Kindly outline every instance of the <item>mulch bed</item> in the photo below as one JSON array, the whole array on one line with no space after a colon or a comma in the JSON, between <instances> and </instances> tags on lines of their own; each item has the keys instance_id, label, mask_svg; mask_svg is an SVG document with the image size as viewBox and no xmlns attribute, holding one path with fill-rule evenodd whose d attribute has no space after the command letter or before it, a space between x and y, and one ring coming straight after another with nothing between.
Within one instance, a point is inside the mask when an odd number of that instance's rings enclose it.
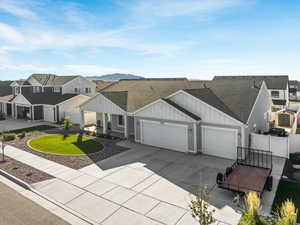
<instances>
[{"instance_id":1,"label":"mulch bed","mask_svg":"<svg viewBox=\"0 0 300 225\"><path fill-rule=\"evenodd\" d=\"M0 162L0 169L12 175L29 184L32 184L38 182L44 181L53 178L55 178L50 175L34 168L15 160L11 158L5 156L5 162Z\"/></svg>"},{"instance_id":2,"label":"mulch bed","mask_svg":"<svg viewBox=\"0 0 300 225\"><path fill-rule=\"evenodd\" d=\"M117 154L125 151L129 149L119 146L115 144L121 140L119 139L112 140L103 138L93 137L97 141L98 141L104 146L103 150L99 152L86 155L73 156L71 155L58 155L40 152L34 150L27 146L27 142L31 139L42 135L53 134L63 133L62 129L51 129L53 130L34 132L35 133L26 134L26 138L20 139L18 138L13 141L7 142L7 144L42 157L47 159L58 163L74 169L80 169L87 166L92 164L110 157Z\"/></svg>"}]
</instances>

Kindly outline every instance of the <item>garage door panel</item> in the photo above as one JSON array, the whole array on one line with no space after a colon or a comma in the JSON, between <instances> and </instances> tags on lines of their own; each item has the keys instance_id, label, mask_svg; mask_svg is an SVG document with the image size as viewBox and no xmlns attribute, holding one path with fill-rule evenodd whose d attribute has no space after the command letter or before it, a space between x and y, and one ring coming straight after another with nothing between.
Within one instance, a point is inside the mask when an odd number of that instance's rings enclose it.
<instances>
[{"instance_id":1,"label":"garage door panel","mask_svg":"<svg viewBox=\"0 0 300 225\"><path fill-rule=\"evenodd\" d=\"M225 129L213 127L203 127L202 130L202 149L203 153L220 157L233 159L236 158L236 153L238 144L237 137L237 130L231 129Z\"/></svg>"},{"instance_id":2,"label":"garage door panel","mask_svg":"<svg viewBox=\"0 0 300 225\"><path fill-rule=\"evenodd\" d=\"M142 143L149 145L160 147L178 151L186 152L188 148L187 127L188 126L176 125L168 123L162 123L154 121L142 121L141 131L142 133Z\"/></svg>"},{"instance_id":3,"label":"garage door panel","mask_svg":"<svg viewBox=\"0 0 300 225\"><path fill-rule=\"evenodd\" d=\"M55 122L54 119L54 110L52 106L44 106L44 121L51 122Z\"/></svg>"}]
</instances>

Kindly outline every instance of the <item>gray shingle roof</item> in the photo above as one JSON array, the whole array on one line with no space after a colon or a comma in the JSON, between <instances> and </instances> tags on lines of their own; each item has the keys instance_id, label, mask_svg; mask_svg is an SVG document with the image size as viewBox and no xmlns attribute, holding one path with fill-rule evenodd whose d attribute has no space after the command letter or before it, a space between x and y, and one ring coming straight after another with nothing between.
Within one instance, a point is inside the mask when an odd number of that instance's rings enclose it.
<instances>
[{"instance_id":1,"label":"gray shingle roof","mask_svg":"<svg viewBox=\"0 0 300 225\"><path fill-rule=\"evenodd\" d=\"M79 76L74 75L68 76L58 76L54 74L33 74L30 76L34 78L42 85L63 85L68 82L78 77Z\"/></svg>"},{"instance_id":2,"label":"gray shingle roof","mask_svg":"<svg viewBox=\"0 0 300 225\"><path fill-rule=\"evenodd\" d=\"M117 105L122 109L126 111L127 111L127 107L128 93L127 91L121 91L117 92L117 91L115 92L102 92L101 94L103 95Z\"/></svg>"},{"instance_id":3,"label":"gray shingle roof","mask_svg":"<svg viewBox=\"0 0 300 225\"><path fill-rule=\"evenodd\" d=\"M77 95L75 94L69 94L51 93L33 93L25 94L24 92L23 96L32 104L42 104L55 105L65 101Z\"/></svg>"},{"instance_id":4,"label":"gray shingle roof","mask_svg":"<svg viewBox=\"0 0 300 225\"><path fill-rule=\"evenodd\" d=\"M262 81L256 83L255 88L252 80L224 80L202 81L188 81L187 79L173 80L163 80L165 79L156 80L146 79L142 80L120 81L107 88L101 93L113 102L118 105L127 112L133 112L159 99L165 98L179 90L184 90L190 94L225 113L230 116L246 124L258 95Z\"/></svg>"},{"instance_id":5,"label":"gray shingle roof","mask_svg":"<svg viewBox=\"0 0 300 225\"><path fill-rule=\"evenodd\" d=\"M0 97L7 96L7 95L11 95L12 93L12 87L9 85L13 82L1 82L0 85Z\"/></svg>"},{"instance_id":6,"label":"gray shingle roof","mask_svg":"<svg viewBox=\"0 0 300 225\"><path fill-rule=\"evenodd\" d=\"M223 101L218 97L216 95L210 88L201 88L199 89L185 89L184 91L197 98L208 104L225 113L239 120L241 119L227 107Z\"/></svg>"},{"instance_id":7,"label":"gray shingle roof","mask_svg":"<svg viewBox=\"0 0 300 225\"><path fill-rule=\"evenodd\" d=\"M288 75L260 75L262 76L258 75L254 76L251 75L247 76L216 76L215 75L214 80L225 80L223 79L230 80L253 80L258 82L265 81L268 89L273 89L286 90L287 88L288 83L289 79Z\"/></svg>"}]
</instances>

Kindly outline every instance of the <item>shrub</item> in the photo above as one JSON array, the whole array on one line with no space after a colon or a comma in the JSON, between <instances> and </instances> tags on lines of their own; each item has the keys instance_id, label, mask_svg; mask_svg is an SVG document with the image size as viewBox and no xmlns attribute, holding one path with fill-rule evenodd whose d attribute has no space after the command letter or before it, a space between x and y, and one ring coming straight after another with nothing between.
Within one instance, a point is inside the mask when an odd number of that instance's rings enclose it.
<instances>
[{"instance_id":1,"label":"shrub","mask_svg":"<svg viewBox=\"0 0 300 225\"><path fill-rule=\"evenodd\" d=\"M3 137L4 141L10 141L15 140L16 136L16 134L14 133L6 133L2 135L4 136Z\"/></svg>"},{"instance_id":2,"label":"shrub","mask_svg":"<svg viewBox=\"0 0 300 225\"><path fill-rule=\"evenodd\" d=\"M242 218L241 223L243 225L268 225L268 222L260 215L261 211L261 202L259 197L257 193L255 192L251 192L247 194L245 198L246 202L247 209Z\"/></svg>"},{"instance_id":3,"label":"shrub","mask_svg":"<svg viewBox=\"0 0 300 225\"><path fill-rule=\"evenodd\" d=\"M23 138L27 135L26 134L24 131L22 133L17 136L22 139Z\"/></svg>"},{"instance_id":4,"label":"shrub","mask_svg":"<svg viewBox=\"0 0 300 225\"><path fill-rule=\"evenodd\" d=\"M69 131L72 125L71 119L69 117L65 117L63 123L63 129L67 131Z\"/></svg>"},{"instance_id":5,"label":"shrub","mask_svg":"<svg viewBox=\"0 0 300 225\"><path fill-rule=\"evenodd\" d=\"M286 200L286 201L282 203L282 205L280 209L277 213L277 215L279 219L277 225L296 225L297 223L297 217L298 211L295 207L294 203L292 201L288 200Z\"/></svg>"},{"instance_id":6,"label":"shrub","mask_svg":"<svg viewBox=\"0 0 300 225\"><path fill-rule=\"evenodd\" d=\"M208 210L209 205L208 200L208 192L207 187L203 187L196 196L196 199L192 200L189 206L192 212L192 217L197 220L200 225L208 225L214 223L215 220L214 219L212 215L213 212Z\"/></svg>"}]
</instances>

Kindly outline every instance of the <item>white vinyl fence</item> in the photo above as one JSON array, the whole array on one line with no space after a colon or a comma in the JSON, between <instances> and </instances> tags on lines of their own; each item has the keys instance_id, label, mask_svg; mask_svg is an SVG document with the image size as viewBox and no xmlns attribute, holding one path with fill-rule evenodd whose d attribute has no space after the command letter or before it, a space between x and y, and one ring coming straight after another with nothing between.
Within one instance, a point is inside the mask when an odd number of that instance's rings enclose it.
<instances>
[{"instance_id":1,"label":"white vinyl fence","mask_svg":"<svg viewBox=\"0 0 300 225\"><path fill-rule=\"evenodd\" d=\"M263 150L270 151L276 156L287 158L289 157L290 149L290 138L288 137L279 137L275 136L258 134L252 133L251 136L251 148Z\"/></svg>"},{"instance_id":2,"label":"white vinyl fence","mask_svg":"<svg viewBox=\"0 0 300 225\"><path fill-rule=\"evenodd\" d=\"M290 144L290 153L300 152L300 134L293 134L289 136Z\"/></svg>"}]
</instances>

